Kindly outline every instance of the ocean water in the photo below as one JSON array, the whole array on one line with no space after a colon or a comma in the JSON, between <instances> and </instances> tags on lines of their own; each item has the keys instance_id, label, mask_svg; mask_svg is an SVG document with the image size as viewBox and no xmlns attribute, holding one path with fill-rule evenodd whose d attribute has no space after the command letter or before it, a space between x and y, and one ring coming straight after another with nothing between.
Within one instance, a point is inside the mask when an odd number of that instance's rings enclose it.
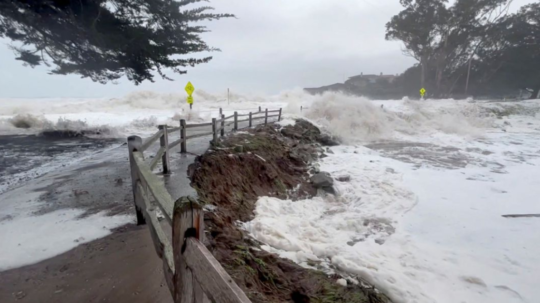
<instances>
[{"instance_id":1,"label":"ocean water","mask_svg":"<svg viewBox=\"0 0 540 303\"><path fill-rule=\"evenodd\" d=\"M540 213L538 204L540 172L540 101L500 102L465 100L409 100L379 101L333 93L314 97L294 89L275 96L235 95L228 102L225 96L196 91L194 109L189 111L184 94L161 94L154 92L140 92L116 99L68 99L0 100L0 247L11 247L5 259L0 258L0 270L31 263L53 256L82 243L109 234L114 227L134 221L130 215L111 216L100 212L81 218L82 209L61 209L50 213L35 215L41 204L36 198L39 190L50 185L53 179L65 176L57 173L112 147L119 156L125 154L118 149L129 135L149 136L161 124L177 126L179 118L194 122L210 121L222 108L224 113L257 111L259 107L284 108L284 124L293 124L296 117L308 119L339 139L343 145L331 148L332 153L314 165L336 177L350 175L350 182L335 182L337 196L321 196L297 202L260 196L253 221L242 223L252 236L266 244L265 249L308 267L318 264L319 269L344 275L349 283L371 282L398 302L415 303L475 302L484 303L534 302L540 295L536 283L540 277L540 228L538 219L505 219L502 215L512 213ZM55 237L53 242L40 241L43 236L35 232L37 225ZM98 157L94 157L93 164L99 166Z\"/></svg>"}]
</instances>

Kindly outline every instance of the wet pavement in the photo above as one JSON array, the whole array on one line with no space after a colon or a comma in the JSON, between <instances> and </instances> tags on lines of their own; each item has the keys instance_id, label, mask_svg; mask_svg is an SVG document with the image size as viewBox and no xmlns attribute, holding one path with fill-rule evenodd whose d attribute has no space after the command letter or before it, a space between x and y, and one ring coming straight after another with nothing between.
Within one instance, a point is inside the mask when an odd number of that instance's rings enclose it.
<instances>
[{"instance_id":1,"label":"wet pavement","mask_svg":"<svg viewBox=\"0 0 540 303\"><path fill-rule=\"evenodd\" d=\"M11 135L7 136L0 136L0 189L0 193L10 187L36 177L44 173L41 167L50 168L55 165L60 167L75 158L90 154L121 142L119 139L95 139L83 137L71 138L56 138L34 135Z\"/></svg>"},{"instance_id":2,"label":"wet pavement","mask_svg":"<svg viewBox=\"0 0 540 303\"><path fill-rule=\"evenodd\" d=\"M97 141L93 139L81 138L73 138L53 143L37 138L27 138L24 145L19 143L20 150L45 150L39 153L48 153L49 157L53 158L70 150L100 148L102 149L66 167L60 167L42 176L34 178L18 187L1 194L0 218L14 218L21 214L31 212L35 215L41 215L61 209L82 209L86 211L80 217L88 216L105 210L109 215L124 214L134 214L130 172L127 145L121 139ZM208 149L212 135L188 140L186 154L181 154L179 145L170 150L171 173L166 175L161 174L161 162L153 172L164 181L165 185L174 201L183 196L197 196L196 192L190 185L187 173L188 167L195 160L196 156L201 155ZM145 158L149 159L158 152L159 146L159 140L145 152ZM211 127L188 129L187 136L211 131ZM179 132L170 134L169 143L179 139ZM240 123L239 128L248 127L247 123ZM232 125L226 126L226 133L232 129Z\"/></svg>"}]
</instances>

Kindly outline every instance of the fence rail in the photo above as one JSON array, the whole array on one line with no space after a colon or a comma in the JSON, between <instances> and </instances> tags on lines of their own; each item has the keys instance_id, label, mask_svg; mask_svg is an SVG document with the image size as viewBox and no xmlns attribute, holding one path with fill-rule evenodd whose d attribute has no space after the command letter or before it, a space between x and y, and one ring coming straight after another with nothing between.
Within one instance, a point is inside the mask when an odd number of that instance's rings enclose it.
<instances>
[{"instance_id":1,"label":"fence rail","mask_svg":"<svg viewBox=\"0 0 540 303\"><path fill-rule=\"evenodd\" d=\"M144 141L138 136L128 136L128 145L133 195L138 225L148 224L149 229L156 253L162 259L165 279L175 303L247 303L251 302L204 245L204 218L201 206L192 197L182 197L175 201L167 190L164 183L152 172L161 160L164 174L170 173L169 153L172 148L179 145L182 153L187 152L186 144L189 139L212 135L212 142L217 143L219 137L224 137L226 125L234 125L233 131L239 130L238 123L249 122L250 128L255 120L264 119L264 124L268 123L268 118L276 117L281 120L281 109L262 112L260 107L258 112L239 115L237 112L226 118L220 108L220 118L213 118L211 123L187 124L185 120L180 120L180 127L159 126L159 131ZM145 160L144 152L159 139L160 145L154 157ZM186 136L186 129L211 126L213 131ZM168 238L162 224L158 218L160 213L164 216L166 222L172 229L172 241ZM169 144L169 135L180 130L180 139ZM238 117L250 117L239 121ZM267 115L278 111L278 115ZM263 117L252 117L263 113ZM226 123L231 117L233 121Z\"/></svg>"}]
</instances>

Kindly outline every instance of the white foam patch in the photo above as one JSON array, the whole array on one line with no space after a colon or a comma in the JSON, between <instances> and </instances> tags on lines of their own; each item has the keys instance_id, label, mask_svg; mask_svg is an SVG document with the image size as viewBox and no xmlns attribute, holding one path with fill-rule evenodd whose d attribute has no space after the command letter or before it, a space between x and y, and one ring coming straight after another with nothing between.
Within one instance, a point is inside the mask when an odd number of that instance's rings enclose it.
<instances>
[{"instance_id":1,"label":"white foam patch","mask_svg":"<svg viewBox=\"0 0 540 303\"><path fill-rule=\"evenodd\" d=\"M484 112L480 105L460 101L458 106L453 106L459 103L453 100L421 101L382 101L374 102L362 97L345 96L339 93L326 93L319 96L314 97L312 103L306 111L305 116L325 128L345 142L352 143L366 141L401 138L405 135L411 135L422 134L427 135L439 132L464 135L477 136L483 133L482 128L490 127L494 119L494 115Z\"/></svg>"},{"instance_id":2,"label":"white foam patch","mask_svg":"<svg viewBox=\"0 0 540 303\"><path fill-rule=\"evenodd\" d=\"M81 244L109 235L112 229L135 221L133 216L118 215L112 217L99 213L81 219L77 218L85 211L74 209L55 211L44 215L20 217L0 221L0 241L1 245L0 262L0 271L35 263L50 258L67 251Z\"/></svg>"},{"instance_id":3,"label":"white foam patch","mask_svg":"<svg viewBox=\"0 0 540 303\"><path fill-rule=\"evenodd\" d=\"M218 117L220 108L225 115L231 115L236 111L240 113L257 112L261 108L277 109L281 107L285 107L292 96L270 96L246 95L234 93L211 94L199 89L194 92L195 103L192 110L187 103L185 93L165 94L149 91L142 91L129 94L122 98L106 99L0 99L0 134L37 134L46 130L65 130L80 131L102 129L101 136L118 137L133 135L146 136L156 131L156 125L163 124L177 126L181 118L193 123L209 122L213 117ZM300 89L297 94L303 94Z\"/></svg>"},{"instance_id":4,"label":"white foam patch","mask_svg":"<svg viewBox=\"0 0 540 303\"><path fill-rule=\"evenodd\" d=\"M447 100L408 104L416 101L373 101L369 104L356 104L357 98L353 98L339 110L331 106L332 96L319 96L314 99L307 116L326 126L333 134L353 143L386 138L389 149L379 152L359 146L337 146L319 163L320 169L334 176L349 175L350 181L334 183L339 197L328 196L296 201L261 196L257 202L255 219L242 225L253 237L267 244L263 248L307 267L314 264L330 273L337 271L341 274L358 276L376 286L398 303L442 303L465 302L492 303L535 302L540 295L537 282L540 277L540 222L537 218L521 219L505 219L503 214L540 214L536 197L540 196L540 187L536 186L540 178L540 104L536 101L509 103L477 103L467 108L468 101ZM355 115L364 123L352 131L348 129ZM382 155L396 151L403 153L394 160ZM427 143L420 150L406 145L420 142ZM317 98L331 98L324 104L317 104ZM433 165L434 161L444 161L446 166ZM377 118L364 117L360 109ZM370 126L373 131L361 130Z\"/></svg>"}]
</instances>

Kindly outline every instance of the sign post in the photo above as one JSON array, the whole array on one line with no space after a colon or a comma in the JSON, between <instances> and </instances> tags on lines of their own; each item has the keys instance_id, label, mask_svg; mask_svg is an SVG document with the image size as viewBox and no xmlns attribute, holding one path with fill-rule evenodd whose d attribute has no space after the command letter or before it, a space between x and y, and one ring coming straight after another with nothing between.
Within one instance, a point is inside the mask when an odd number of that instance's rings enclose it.
<instances>
[{"instance_id":1,"label":"sign post","mask_svg":"<svg viewBox=\"0 0 540 303\"><path fill-rule=\"evenodd\" d=\"M422 99L424 98L426 92L425 88L421 88L420 90L420 94Z\"/></svg>"},{"instance_id":2,"label":"sign post","mask_svg":"<svg viewBox=\"0 0 540 303\"><path fill-rule=\"evenodd\" d=\"M194 100L192 94L193 93L195 89L192 83L190 82L188 82L185 88L185 92L186 91L188 95L187 99L187 103L190 104L190 109L192 109L192 107Z\"/></svg>"}]
</instances>

